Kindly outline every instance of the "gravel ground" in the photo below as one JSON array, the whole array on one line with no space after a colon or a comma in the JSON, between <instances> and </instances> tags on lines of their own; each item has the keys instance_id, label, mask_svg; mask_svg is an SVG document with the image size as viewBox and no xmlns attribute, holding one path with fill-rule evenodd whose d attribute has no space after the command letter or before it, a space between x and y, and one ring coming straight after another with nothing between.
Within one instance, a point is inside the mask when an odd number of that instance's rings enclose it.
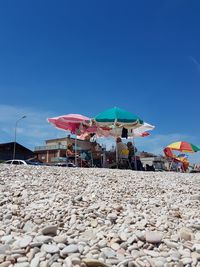
<instances>
[{"instance_id":1,"label":"gravel ground","mask_svg":"<svg viewBox=\"0 0 200 267\"><path fill-rule=\"evenodd\" d=\"M11 166L0 164L0 266L31 267L80 267L106 266L129 267L162 267L200 266L200 174L188 174L160 172L137 172L129 170L90 169L34 166Z\"/></svg>"}]
</instances>

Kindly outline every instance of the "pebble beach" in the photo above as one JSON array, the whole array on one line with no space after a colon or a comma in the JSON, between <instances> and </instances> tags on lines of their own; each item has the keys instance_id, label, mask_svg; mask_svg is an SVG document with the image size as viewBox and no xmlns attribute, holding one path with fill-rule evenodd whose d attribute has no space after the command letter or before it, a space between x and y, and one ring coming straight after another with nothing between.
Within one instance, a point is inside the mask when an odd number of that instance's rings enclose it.
<instances>
[{"instance_id":1,"label":"pebble beach","mask_svg":"<svg viewBox=\"0 0 200 267\"><path fill-rule=\"evenodd\" d=\"M128 170L123 170L74 168L41 166L9 166L1 163L0 168L0 267L80 267L110 266L123 267L165 267L200 266L200 174L164 172L139 172Z\"/></svg>"}]
</instances>

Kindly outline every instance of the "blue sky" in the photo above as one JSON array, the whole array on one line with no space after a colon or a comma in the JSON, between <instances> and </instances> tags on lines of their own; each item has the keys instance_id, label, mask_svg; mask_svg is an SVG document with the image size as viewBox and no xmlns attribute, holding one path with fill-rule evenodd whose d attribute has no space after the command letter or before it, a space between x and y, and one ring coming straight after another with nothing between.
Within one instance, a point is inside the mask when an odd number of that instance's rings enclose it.
<instances>
[{"instance_id":1,"label":"blue sky","mask_svg":"<svg viewBox=\"0 0 200 267\"><path fill-rule=\"evenodd\" d=\"M107 108L118 106L136 114L156 127L149 137L135 140L139 149L158 153L162 153L163 147L175 141L184 140L200 146L200 125L198 121L200 114L199 104L200 92L200 18L199 13L200 1L172 0L165 1L155 0L132 0L128 1L106 0L97 1L89 0L66 1L36 0L32 1L20 0L1 0L0 5L0 111L0 142L6 142L13 141L15 121L26 113L27 118L19 122L17 137L19 142L30 148L43 143L47 139L63 136L65 133L52 128L45 120L49 117L71 113L79 113L92 117ZM200 153L195 156L195 160L200 161Z\"/></svg>"}]
</instances>

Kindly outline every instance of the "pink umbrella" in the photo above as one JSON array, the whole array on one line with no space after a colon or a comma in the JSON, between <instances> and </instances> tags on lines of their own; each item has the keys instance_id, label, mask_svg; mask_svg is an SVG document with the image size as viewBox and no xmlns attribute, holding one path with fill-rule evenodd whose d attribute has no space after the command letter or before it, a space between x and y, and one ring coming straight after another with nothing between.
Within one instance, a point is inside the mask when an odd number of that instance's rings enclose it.
<instances>
[{"instance_id":1,"label":"pink umbrella","mask_svg":"<svg viewBox=\"0 0 200 267\"><path fill-rule=\"evenodd\" d=\"M67 114L69 115L64 115L52 118L48 118L47 121L51 123L57 128L64 130L70 131L71 133L76 134L76 133L82 124L83 126L84 124L89 125L90 120L91 119L87 117L79 114Z\"/></svg>"},{"instance_id":2,"label":"pink umbrella","mask_svg":"<svg viewBox=\"0 0 200 267\"><path fill-rule=\"evenodd\" d=\"M77 134L76 135L81 132L80 131L81 126L86 125L88 125L89 127L90 118L87 117L79 114L67 114L69 115L64 115L47 119L48 123L49 122L55 126L56 128L64 130L69 131L73 134ZM76 149L77 145L75 144L75 153L77 152ZM76 137L75 141L77 144L77 139ZM75 158L76 160L76 157Z\"/></svg>"},{"instance_id":3,"label":"pink umbrella","mask_svg":"<svg viewBox=\"0 0 200 267\"><path fill-rule=\"evenodd\" d=\"M94 133L99 136L109 136L110 128L106 127L101 127L94 125L90 125L90 118L87 117L79 114L67 114L69 115L65 115L57 117L52 118L48 118L47 121L54 125L55 127L64 130L69 131L74 134L79 135L77 136L82 137L85 135L92 133Z\"/></svg>"}]
</instances>

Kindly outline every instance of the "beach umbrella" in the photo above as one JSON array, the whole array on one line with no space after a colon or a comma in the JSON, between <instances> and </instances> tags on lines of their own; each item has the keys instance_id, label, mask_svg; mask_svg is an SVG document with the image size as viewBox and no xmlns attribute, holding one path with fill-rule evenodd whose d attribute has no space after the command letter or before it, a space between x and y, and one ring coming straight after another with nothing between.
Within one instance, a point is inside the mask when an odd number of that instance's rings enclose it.
<instances>
[{"instance_id":1,"label":"beach umbrella","mask_svg":"<svg viewBox=\"0 0 200 267\"><path fill-rule=\"evenodd\" d=\"M134 139L136 137L143 137L151 135L147 132L152 130L156 127L152 125L145 122L144 121L143 125L142 125L137 128L132 130L132 138L134 146L134 149L135 150L135 146ZM135 151L134 152L134 159L135 169L137 169L136 158L136 156Z\"/></svg>"},{"instance_id":2,"label":"beach umbrella","mask_svg":"<svg viewBox=\"0 0 200 267\"><path fill-rule=\"evenodd\" d=\"M170 148L172 150L176 150L181 152L190 153L194 153L198 151L200 151L200 148L190 143L183 141L179 141L174 143L173 143L167 146L167 148Z\"/></svg>"},{"instance_id":3,"label":"beach umbrella","mask_svg":"<svg viewBox=\"0 0 200 267\"><path fill-rule=\"evenodd\" d=\"M142 137L147 136L149 135L148 131L151 131L156 127L148 123L144 122L143 125L142 125L137 128L132 130L132 137Z\"/></svg>"},{"instance_id":4,"label":"beach umbrella","mask_svg":"<svg viewBox=\"0 0 200 267\"><path fill-rule=\"evenodd\" d=\"M172 158L172 162L178 160L180 160L184 165L186 170L189 165L189 161L188 161L186 156L182 157L174 155L172 152L173 150L178 151L185 153L194 153L200 151L200 148L193 144L183 141L180 141L173 143L167 146L164 150L165 155L167 156ZM167 155L166 151L171 151L171 153L173 156L171 157L171 155Z\"/></svg>"},{"instance_id":5,"label":"beach umbrella","mask_svg":"<svg viewBox=\"0 0 200 267\"><path fill-rule=\"evenodd\" d=\"M177 155L173 153L173 149L169 148L170 147L165 147L164 150L163 150L166 157L171 159L171 163L169 169L170 170L171 170L173 163L181 163L184 169L184 171L186 171L189 165L189 162L187 158L188 158L187 155L183 154L181 154Z\"/></svg>"},{"instance_id":6,"label":"beach umbrella","mask_svg":"<svg viewBox=\"0 0 200 267\"><path fill-rule=\"evenodd\" d=\"M57 117L49 118L48 117L47 121L52 124L57 128L64 130L69 131L73 134L77 134L78 129L79 131L80 126L85 124L88 125L90 121L90 118L87 117L80 114L68 114L66 115L62 115Z\"/></svg>"},{"instance_id":7,"label":"beach umbrella","mask_svg":"<svg viewBox=\"0 0 200 267\"><path fill-rule=\"evenodd\" d=\"M143 120L141 119L136 115L130 112L120 108L116 107L105 110L94 117L94 122L99 126L109 126L116 137L118 133L117 133L119 129L125 128L126 129L135 129L142 125L143 124ZM118 163L118 155L117 146L116 149L116 160Z\"/></svg>"},{"instance_id":8,"label":"beach umbrella","mask_svg":"<svg viewBox=\"0 0 200 267\"><path fill-rule=\"evenodd\" d=\"M71 133L76 135L75 142L75 155L77 154L77 134L79 134L82 126L84 125L88 125L89 127L90 119L90 118L80 114L66 114L68 115L57 116L59 117L48 118L47 121L57 128L60 129L67 131L70 131ZM77 164L77 159L75 156L75 163Z\"/></svg>"},{"instance_id":9,"label":"beach umbrella","mask_svg":"<svg viewBox=\"0 0 200 267\"><path fill-rule=\"evenodd\" d=\"M109 125L120 126L126 125L131 127L131 124L134 128L134 126L138 126L143 124L143 121L136 115L130 112L120 108L116 107L114 107L106 110L98 114L94 119L97 123L105 125Z\"/></svg>"},{"instance_id":10,"label":"beach umbrella","mask_svg":"<svg viewBox=\"0 0 200 267\"><path fill-rule=\"evenodd\" d=\"M123 132L124 128L120 127L112 128L108 128L108 125L106 129L100 128L98 128L97 131L97 136L99 137L103 137L103 136L107 137L110 136L115 137L120 136L126 138L128 138L143 137L151 135L147 132L152 130L156 127L152 125L145 122L144 123L144 124L139 126L135 129L130 128L126 129L126 133L124 137L123 134Z\"/></svg>"}]
</instances>

